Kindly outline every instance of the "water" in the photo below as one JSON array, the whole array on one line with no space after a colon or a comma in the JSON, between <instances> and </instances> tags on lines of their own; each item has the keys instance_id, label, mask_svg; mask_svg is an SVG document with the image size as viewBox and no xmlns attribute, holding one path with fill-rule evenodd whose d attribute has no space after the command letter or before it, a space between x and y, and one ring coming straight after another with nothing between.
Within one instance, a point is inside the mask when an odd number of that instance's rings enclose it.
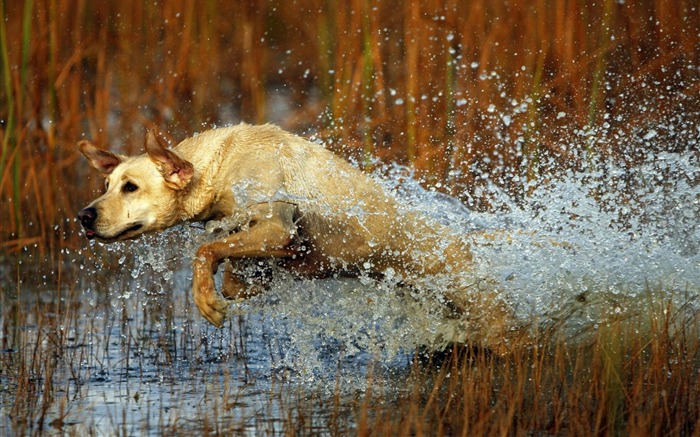
<instances>
[{"instance_id":1,"label":"water","mask_svg":"<svg viewBox=\"0 0 700 437\"><path fill-rule=\"evenodd\" d=\"M27 419L57 432L106 433L120 431L131 434L220 427L252 435L267 430L282 432L292 416L339 417L352 429L352 401L367 389L368 373L383 378L385 399L400 394L415 349L427 343L439 349L453 339L463 339L431 305L402 288L395 277L346 279L298 280L273 265L249 265L251 272L272 270L269 291L232 307L229 325L216 331L199 316L190 297L191 276L190 263L196 248L209 234L199 225L184 225L138 241L105 246L93 243L79 253L65 253L63 269L78 269L77 282L56 287L50 280L23 280L17 300L3 293L1 324L3 329L3 361L12 372L0 374L3 393L26 389L28 411L45 411ZM546 182L528 184L516 195L485 183L493 208L479 212L440 192L441 186L425 188L403 166L386 166L373 175L410 210L419 210L470 241L475 257L473 277L480 278L513 309L514 324L536 330L553 327L572 341L585 341L585 335L611 319L649 313L658 302L669 302L691 315L698 311L700 288L700 155L692 139L700 136L699 127L680 123L688 142L681 147L666 144L660 127L645 129L628 138L635 163L582 153L580 166L564 169L551 168ZM620 132L586 131L572 148L584 151L591 138L602 141ZM10 430L9 417L18 398L2 395L2 427ZM33 356L30 350L38 350L40 358L23 375L13 359ZM337 395L343 400L335 412L328 409ZM53 385L50 394L41 382L48 379ZM16 326L16 311L26 313Z\"/></svg>"},{"instance_id":2,"label":"water","mask_svg":"<svg viewBox=\"0 0 700 437\"><path fill-rule=\"evenodd\" d=\"M18 309L27 315L20 327L3 330L3 344L10 346L2 350L3 371L0 375L2 426L6 435L13 435L11 421L28 422L23 429L82 435L96 434L159 435L163 433L202 432L207 421L219 429L246 435L258 435L262 432L282 433L290 425L290 415L300 415L327 423L330 415L343 422L350 415L348 406L329 411L330 397L337 393L335 378L330 370L361 375L355 361L330 353L322 356L325 375L315 374L310 381L301 368L289 367L283 347L293 341L278 324L268 326L272 317L261 308L245 311L246 316L232 316L231 325L217 331L197 315L186 291L191 279L186 268L177 268L169 278L154 279L162 269L183 264L180 259L153 258L154 252L145 251L137 256L139 262L151 261L134 270L101 272L106 266L99 262L85 269L93 272L89 280L79 281L74 291L59 295L28 280L25 287L37 287L34 296L22 296L18 302L4 301L1 322L7 327ZM297 398L302 388L316 393L314 398L300 402ZM341 392L344 399L352 400L356 389L348 387ZM134 250L139 243L128 243L119 249ZM130 267L130 261L121 259L114 265ZM328 350L340 351L338 345L327 345ZM164 242L157 237L148 243Z\"/></svg>"}]
</instances>

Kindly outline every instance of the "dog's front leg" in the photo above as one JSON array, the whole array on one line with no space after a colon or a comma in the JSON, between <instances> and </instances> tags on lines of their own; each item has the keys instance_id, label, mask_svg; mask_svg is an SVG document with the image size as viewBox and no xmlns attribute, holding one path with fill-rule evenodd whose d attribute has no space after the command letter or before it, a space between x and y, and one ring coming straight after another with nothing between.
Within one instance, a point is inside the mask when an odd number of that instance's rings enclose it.
<instances>
[{"instance_id":1,"label":"dog's front leg","mask_svg":"<svg viewBox=\"0 0 700 437\"><path fill-rule=\"evenodd\" d=\"M222 240L206 244L200 247L194 260L193 269L193 289L194 301L203 317L216 326L221 328L228 309L228 301L216 290L213 276L221 262L225 259L279 258L291 256L296 252L288 248L295 234L295 228L293 224L294 206L283 202L276 202L269 204L262 204L255 207L249 229L238 232Z\"/></svg>"}]
</instances>

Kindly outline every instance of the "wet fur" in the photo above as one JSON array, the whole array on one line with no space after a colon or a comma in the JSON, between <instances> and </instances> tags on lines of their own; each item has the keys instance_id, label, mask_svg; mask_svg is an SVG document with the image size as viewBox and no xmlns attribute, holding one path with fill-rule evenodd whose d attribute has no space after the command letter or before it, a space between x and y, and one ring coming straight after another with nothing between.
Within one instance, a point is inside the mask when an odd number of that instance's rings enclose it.
<instances>
[{"instance_id":1,"label":"wet fur","mask_svg":"<svg viewBox=\"0 0 700 437\"><path fill-rule=\"evenodd\" d=\"M246 286L242 278L236 276L228 262L222 292L215 290L213 275L222 261L267 258L278 258L280 265L301 275L319 277L337 274L356 275L362 273L382 275L390 269L406 283L421 288L421 282L433 275L456 277L470 270L472 259L468 246L442 226L416 213L407 213L379 184L325 148L271 125L254 126L242 124L236 126L210 130L183 141L171 150L151 131L147 136L145 147L148 153L133 157L120 156L99 149L87 141L79 142L79 148L92 166L106 177L107 191L79 214L87 236L108 242L134 238L143 233L159 231L185 221L206 221L239 216L222 239L200 246L193 263L193 299L202 315L215 326L222 326L230 299L246 298L257 291ZM446 294L449 305L468 318L476 341L494 345L502 340L507 319L506 311L493 294L463 287L453 280L454 286Z\"/></svg>"}]
</instances>

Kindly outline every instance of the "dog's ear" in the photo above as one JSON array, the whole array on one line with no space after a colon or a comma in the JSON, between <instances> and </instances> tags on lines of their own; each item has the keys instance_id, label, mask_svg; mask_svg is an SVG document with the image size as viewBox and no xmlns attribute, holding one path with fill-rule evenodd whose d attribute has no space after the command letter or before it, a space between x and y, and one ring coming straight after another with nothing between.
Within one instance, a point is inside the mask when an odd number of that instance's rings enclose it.
<instances>
[{"instance_id":1,"label":"dog's ear","mask_svg":"<svg viewBox=\"0 0 700 437\"><path fill-rule=\"evenodd\" d=\"M87 159L92 167L106 177L123 161L123 158L110 152L102 150L98 148L88 141L84 140L78 143L79 150Z\"/></svg>"},{"instance_id":2,"label":"dog's ear","mask_svg":"<svg viewBox=\"0 0 700 437\"><path fill-rule=\"evenodd\" d=\"M151 130L146 134L145 147L146 151L151 159L156 165L159 171L163 177L168 187L177 190L182 190L188 185L192 178L194 173L193 165L189 162L181 158L175 153L168 149L164 143L155 132Z\"/></svg>"}]
</instances>

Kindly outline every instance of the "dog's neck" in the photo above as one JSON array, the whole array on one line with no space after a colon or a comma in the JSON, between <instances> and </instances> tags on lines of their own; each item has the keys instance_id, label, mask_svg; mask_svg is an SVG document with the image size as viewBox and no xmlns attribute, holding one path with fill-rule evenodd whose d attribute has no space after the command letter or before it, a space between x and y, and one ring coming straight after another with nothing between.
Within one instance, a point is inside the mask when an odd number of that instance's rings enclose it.
<instances>
[{"instance_id":1,"label":"dog's neck","mask_svg":"<svg viewBox=\"0 0 700 437\"><path fill-rule=\"evenodd\" d=\"M215 190L211 181L205 180L197 171L189 186L178 197L178 206L176 209L181 212L181 216L178 221L207 221L213 219L218 219L231 214L233 207L233 194L229 193L222 195Z\"/></svg>"},{"instance_id":2,"label":"dog's neck","mask_svg":"<svg viewBox=\"0 0 700 437\"><path fill-rule=\"evenodd\" d=\"M240 125L206 132L195 138L188 139L179 144L175 149L179 156L193 164L195 171L193 178L189 185L178 198L179 210L182 214L181 221L205 221L213 219L219 219L232 214L235 205L233 192L229 190L222 191L216 187L226 186L219 178L225 178L220 169L222 156L231 156L231 149L235 148L235 142L233 138ZM199 153L198 150L204 142L208 143L206 147L218 149L215 153Z\"/></svg>"}]
</instances>

